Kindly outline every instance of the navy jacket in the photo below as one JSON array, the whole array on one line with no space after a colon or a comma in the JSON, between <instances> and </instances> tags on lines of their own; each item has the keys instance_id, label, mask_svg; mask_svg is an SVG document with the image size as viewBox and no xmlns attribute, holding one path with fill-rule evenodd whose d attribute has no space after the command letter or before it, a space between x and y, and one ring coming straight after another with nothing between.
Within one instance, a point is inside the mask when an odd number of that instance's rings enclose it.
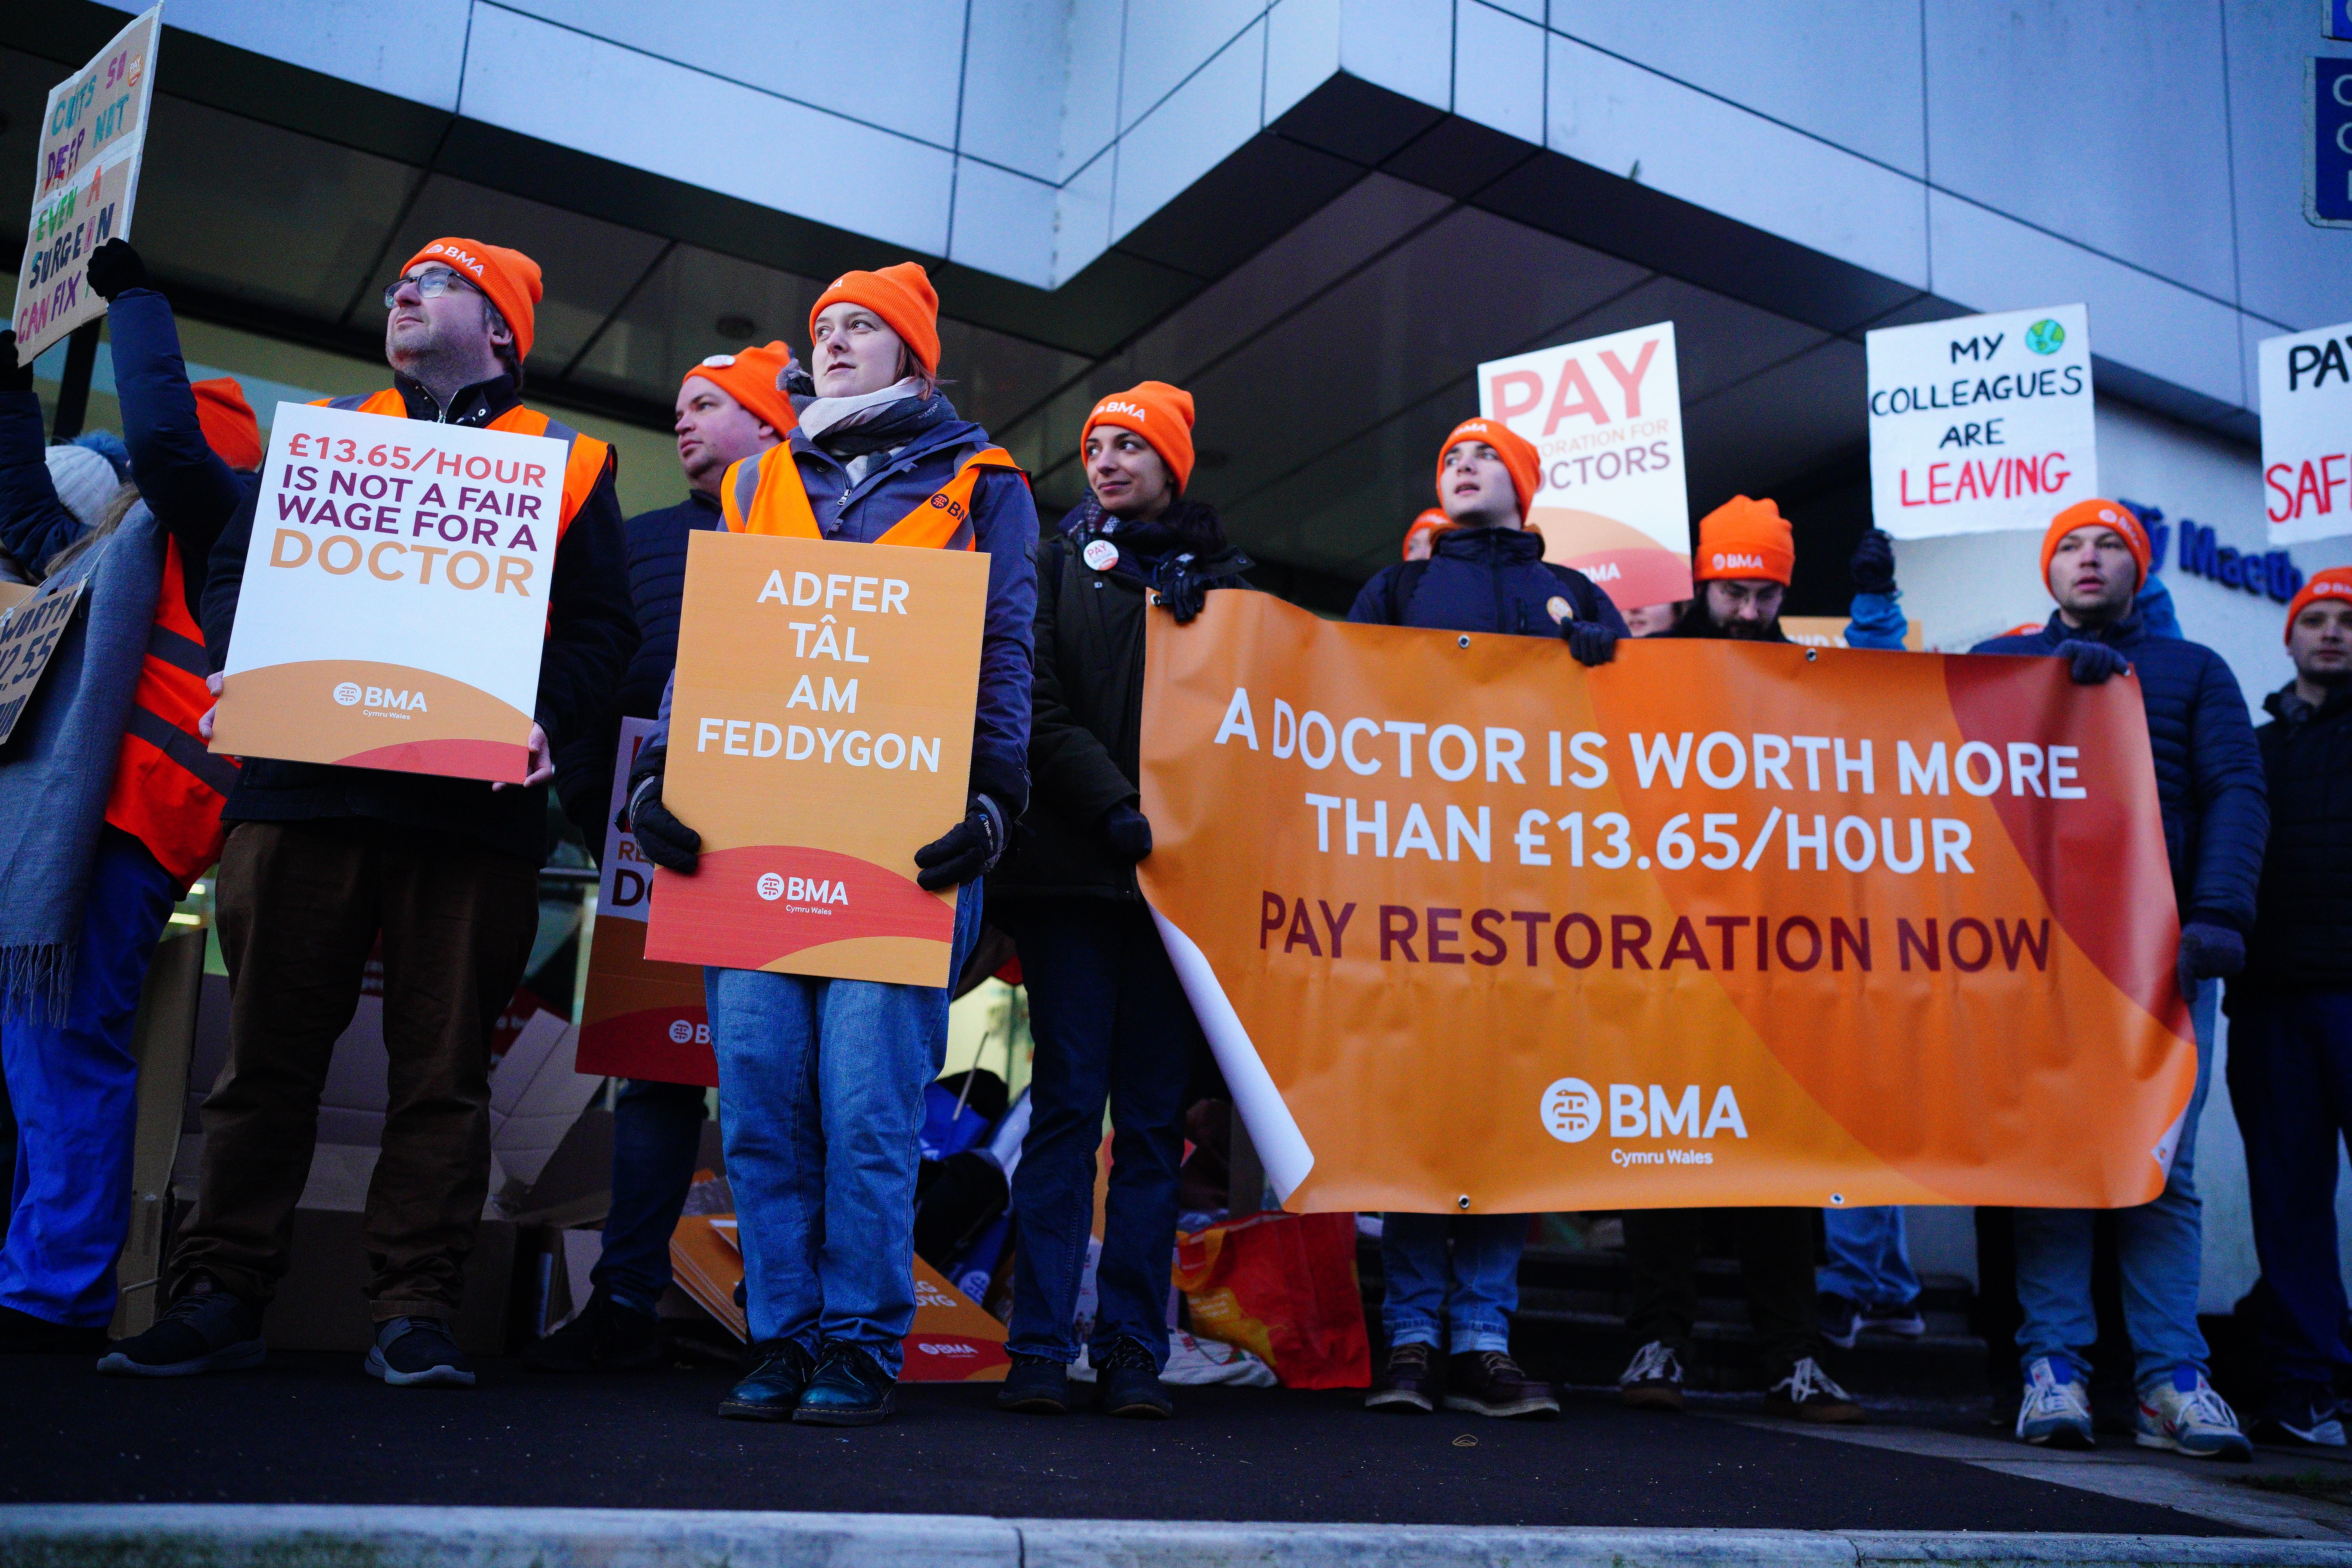
<instances>
[{"instance_id":1,"label":"navy jacket","mask_svg":"<svg viewBox=\"0 0 2352 1568\"><path fill-rule=\"evenodd\" d=\"M2150 635L2137 612L2097 632L2069 626L2055 613L2037 634L1993 638L1972 648L1973 653L2049 655L2064 640L2103 641L2124 654L2137 673L2145 705L2168 851L2181 921L2220 924L2248 934L2255 928L2256 889L2270 826L2260 755L2240 687L2222 658L2200 644Z\"/></svg>"},{"instance_id":2,"label":"navy jacket","mask_svg":"<svg viewBox=\"0 0 2352 1568\"><path fill-rule=\"evenodd\" d=\"M544 788L493 790L488 782L248 757L223 814L227 822L362 819L463 836L541 865L549 841ZM638 635L628 600L622 517L609 468L578 511L556 552L548 596L548 637L542 652L534 717L547 733L551 755L603 721ZM247 496L214 550L201 619L215 669L224 662L235 620L258 489ZM453 400L445 422L479 427L520 402L512 376L464 388ZM394 378L412 419L434 421L444 415L422 386L404 375Z\"/></svg>"},{"instance_id":3,"label":"navy jacket","mask_svg":"<svg viewBox=\"0 0 2352 1568\"><path fill-rule=\"evenodd\" d=\"M2352 991L2352 689L2339 689L2315 710L2297 699L2291 685L2265 700L2273 719L2256 731L2268 788L2270 830L2246 971L2227 991L2231 999L2266 991L2321 990Z\"/></svg>"},{"instance_id":4,"label":"navy jacket","mask_svg":"<svg viewBox=\"0 0 2352 1568\"><path fill-rule=\"evenodd\" d=\"M1459 631L1558 637L1559 623L1548 607L1555 597L1568 600L1575 618L1598 621L1625 637L1628 630L1613 602L1581 573L1542 560L1543 536L1525 530L1480 528L1446 530L1437 534L1433 553L1399 616L1391 611L1391 585L1411 563L1391 564L1364 585L1348 616L1349 622L1400 625Z\"/></svg>"}]
</instances>

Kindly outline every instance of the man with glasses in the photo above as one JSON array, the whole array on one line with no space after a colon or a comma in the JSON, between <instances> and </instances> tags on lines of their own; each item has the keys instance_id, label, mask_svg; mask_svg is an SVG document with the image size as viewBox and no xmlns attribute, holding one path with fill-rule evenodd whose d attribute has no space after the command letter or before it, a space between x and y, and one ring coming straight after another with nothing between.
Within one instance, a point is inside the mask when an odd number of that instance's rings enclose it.
<instances>
[{"instance_id":1,"label":"man with glasses","mask_svg":"<svg viewBox=\"0 0 2352 1568\"><path fill-rule=\"evenodd\" d=\"M537 876L548 842L546 785L559 744L603 725L636 640L611 448L521 405L519 395L541 284L538 265L515 251L453 237L426 245L384 293L391 388L332 405L374 415L547 436L569 444L528 773L522 786L248 757L222 814L230 829L217 878L219 931L231 984L230 1058L204 1107L199 1194L168 1268L173 1302L150 1331L117 1344L98 1369L115 1375L173 1376L255 1365L266 1355L261 1317L287 1268L291 1226L313 1156L318 1105L335 1041L352 1018L366 962L381 932L390 1097L362 1227L371 1277L362 1291L378 1331L365 1370L391 1385L472 1385L475 1373L450 1334L489 1177L488 1068L492 1025L522 975L539 922ZM214 550L201 617L215 667L228 647L256 511L249 496Z\"/></svg>"}]
</instances>

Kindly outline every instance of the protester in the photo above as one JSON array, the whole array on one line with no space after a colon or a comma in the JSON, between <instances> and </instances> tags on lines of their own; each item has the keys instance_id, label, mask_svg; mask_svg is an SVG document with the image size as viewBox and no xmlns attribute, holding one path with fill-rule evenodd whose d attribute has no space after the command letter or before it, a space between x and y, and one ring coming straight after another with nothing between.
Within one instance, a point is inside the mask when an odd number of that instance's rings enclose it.
<instances>
[{"instance_id":1,"label":"protester","mask_svg":"<svg viewBox=\"0 0 2352 1568\"><path fill-rule=\"evenodd\" d=\"M1039 1414L1067 1410L1066 1369L1079 1352L1073 1327L1094 1210L1096 1157L1108 1100L1114 1134L1094 1326L1087 1352L1105 1413L1152 1419L1174 1413L1158 1373L1168 1359L1167 1300L1173 1257L1186 1093L1203 1038L1139 889L1134 866L1152 851L1151 826L1138 807L1147 602L1165 605L1180 626L1197 617L1209 589L1244 587L1249 559L1227 542L1215 510L1184 495L1193 465L1193 400L1184 390L1151 381L1098 401L1079 434L1090 490L1039 550L1030 761L1034 792L1018 845L988 881L990 910L1018 944L1035 1045L1031 1117L1011 1192L1018 1235L1008 1372L998 1406Z\"/></svg>"},{"instance_id":2,"label":"protester","mask_svg":"<svg viewBox=\"0 0 2352 1568\"><path fill-rule=\"evenodd\" d=\"M2058 607L2039 633L1994 638L1972 652L2053 655L2068 661L2073 679L2087 686L2135 668L2146 710L2167 847L2180 915L2179 989L2192 1005L2203 983L2237 974L2244 964L2268 821L2260 757L2239 686L2222 658L2197 643L2149 636L2134 600L2149 570L2149 537L2134 513L2116 501L2092 499L2060 511L2044 535L2042 577ZM2210 1079L2211 1040L2200 1029L2198 1078L2162 1194L2150 1203L2116 1212L2126 1319L2134 1350L2138 1443L2198 1456L2245 1459L2252 1451L2231 1409L2208 1382L2207 1346L2196 1319L2201 1247L2201 1206L2192 1179L2195 1136ZM2094 1441L2087 1384L2090 1350L2097 1335L2091 1286L2094 1214L2089 1210L2020 1209L2014 1213L2018 1291L2025 1322L2019 1334L2026 1384L2015 1431L2026 1442L2089 1448Z\"/></svg>"},{"instance_id":3,"label":"protester","mask_svg":"<svg viewBox=\"0 0 2352 1568\"><path fill-rule=\"evenodd\" d=\"M709 357L685 374L677 396L674 432L688 489L684 502L630 519L625 526L631 595L641 639L620 685L615 721L564 748L557 761L557 789L599 857L618 748L618 717L655 720L674 666L688 535L720 525L719 487L729 467L775 446L796 421L785 378L803 375L786 344L777 342ZM656 1305L672 1280L668 1248L695 1172L707 1098L703 1087L634 1078L621 1084L614 1098L612 1195L588 1301L565 1326L523 1349L525 1363L548 1372L607 1371L648 1364L660 1356Z\"/></svg>"},{"instance_id":4,"label":"protester","mask_svg":"<svg viewBox=\"0 0 2352 1568\"><path fill-rule=\"evenodd\" d=\"M1793 530L1773 501L1738 495L1702 518L1693 573L1696 594L1669 636L1778 642L1789 641L1779 624L1780 608L1794 570Z\"/></svg>"},{"instance_id":5,"label":"protester","mask_svg":"<svg viewBox=\"0 0 2352 1568\"><path fill-rule=\"evenodd\" d=\"M887 1415L915 1308L911 1227L926 1087L944 1063L949 991L936 987L709 968L705 983L725 1105L725 1150L744 1257L752 1369L719 1404L722 1416L835 1426L867 1425ZM814 395L785 445L735 464L722 479L721 506L730 531L986 552L991 558L981 657L968 816L913 858L925 890L959 887L950 974L960 971L980 929L983 874L996 862L1026 804L1036 520L1025 478L981 427L961 420L938 386L937 299L924 268L911 262L837 278L811 310ZM647 747L632 776L629 812L640 846L656 864L688 876L698 868L700 837L661 802L667 732Z\"/></svg>"},{"instance_id":6,"label":"protester","mask_svg":"<svg viewBox=\"0 0 2352 1568\"><path fill-rule=\"evenodd\" d=\"M550 436L569 444L527 781L520 785L247 758L223 816L232 825L219 869L215 906L231 987L228 1062L202 1110L205 1141L195 1209L183 1225L169 1272L173 1303L151 1331L117 1345L99 1369L121 1375L167 1376L254 1365L266 1355L262 1316L287 1267L291 1227L315 1142L318 1102L334 1043L352 1016L371 950L381 937L391 1096L362 1228L372 1275L362 1291L378 1331L364 1367L390 1385L471 1385L475 1373L449 1332L488 1183L488 1065L492 1026L520 977L538 924L537 871L545 853L545 793L555 747L601 713L634 646L611 450L518 402L541 287L539 267L520 252L454 237L425 246L384 292L391 389L333 405L383 416ZM236 611L256 509L249 495L215 545L203 603L206 646L215 668L224 660Z\"/></svg>"},{"instance_id":7,"label":"protester","mask_svg":"<svg viewBox=\"0 0 2352 1568\"><path fill-rule=\"evenodd\" d=\"M2352 1375L2335 1205L2339 1139L2352 1132L2352 567L2317 572L2288 606L2285 639L2295 679L2264 700L2273 720L2256 731L2267 784L2269 833L2244 975L2228 986L2224 1005L2232 1024L2227 1071L2232 1104L2246 1149L2253 1232L2267 1293L2262 1333L2271 1359L2273 1386L2255 1429L2270 1439L2335 1448L2346 1446L2346 1405L2337 1392Z\"/></svg>"},{"instance_id":8,"label":"protester","mask_svg":"<svg viewBox=\"0 0 2352 1568\"><path fill-rule=\"evenodd\" d=\"M1543 538L1524 526L1538 487L1538 457L1531 444L1498 422L1475 417L1457 426L1442 444L1436 477L1437 497L1453 527L1436 536L1431 559L1388 566L1364 586L1349 613L1349 621L1479 633L1560 636L1580 664L1609 663L1626 628L1613 604L1582 573L1543 560ZM1556 1415L1559 1405L1549 1384L1528 1376L1508 1354L1509 1319L1517 1305L1517 1269L1529 1222L1524 1214L1462 1215L1389 1213L1382 1225L1383 1325L1391 1350L1366 1403L1370 1409L1428 1412L1436 1404L1496 1417ZM1433 1355L1441 1342L1451 1352L1441 1371Z\"/></svg>"},{"instance_id":9,"label":"protester","mask_svg":"<svg viewBox=\"0 0 2352 1568\"><path fill-rule=\"evenodd\" d=\"M1631 636L1639 638L1665 635L1671 632L1689 609L1691 601L1686 599L1637 606L1622 612Z\"/></svg>"},{"instance_id":10,"label":"protester","mask_svg":"<svg viewBox=\"0 0 2352 1568\"><path fill-rule=\"evenodd\" d=\"M1402 559L1408 562L1425 561L1432 555L1435 535L1454 525L1442 510L1433 508L1424 510L1416 516L1404 536L1402 547Z\"/></svg>"}]
</instances>

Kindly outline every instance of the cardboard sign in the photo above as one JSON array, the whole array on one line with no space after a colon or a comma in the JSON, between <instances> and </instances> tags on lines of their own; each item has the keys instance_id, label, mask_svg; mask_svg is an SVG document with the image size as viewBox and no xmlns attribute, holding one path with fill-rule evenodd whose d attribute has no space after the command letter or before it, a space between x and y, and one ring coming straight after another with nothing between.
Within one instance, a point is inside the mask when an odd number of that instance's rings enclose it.
<instances>
[{"instance_id":1,"label":"cardboard sign","mask_svg":"<svg viewBox=\"0 0 2352 1568\"><path fill-rule=\"evenodd\" d=\"M2274 547L2352 532L2352 322L2316 330L2263 340L2258 346L2265 514L2269 544Z\"/></svg>"},{"instance_id":2,"label":"cardboard sign","mask_svg":"<svg viewBox=\"0 0 2352 1568\"><path fill-rule=\"evenodd\" d=\"M128 25L79 71L50 90L40 123L35 188L13 315L19 364L25 364L82 324L103 316L107 302L88 287L85 272L89 254L109 238L129 237L154 79L162 7L158 4Z\"/></svg>"},{"instance_id":3,"label":"cardboard sign","mask_svg":"<svg viewBox=\"0 0 2352 1568\"><path fill-rule=\"evenodd\" d=\"M89 579L81 574L58 592L37 595L19 602L0 615L0 743L5 743L26 710L81 599Z\"/></svg>"},{"instance_id":4,"label":"cardboard sign","mask_svg":"<svg viewBox=\"0 0 2352 1568\"><path fill-rule=\"evenodd\" d=\"M219 752L513 783L524 780L558 536L566 445L554 439L281 402L278 408L226 661L212 748Z\"/></svg>"},{"instance_id":5,"label":"cardboard sign","mask_svg":"<svg viewBox=\"0 0 2352 1568\"><path fill-rule=\"evenodd\" d=\"M2198 1075L2194 1039L2174 972L2179 937L2142 701L2133 678L2078 688L2059 661L1679 640L1622 642L1613 663L1587 671L1555 639L1330 624L1265 595L1216 594L1191 628L1154 618L1148 633L1140 787L1157 847L1138 869L1164 940L1274 1185L1291 1209L1507 1213L1717 1205L1942 1204L2102 1207L2145 1204L2161 1190Z\"/></svg>"},{"instance_id":6,"label":"cardboard sign","mask_svg":"<svg viewBox=\"0 0 2352 1568\"><path fill-rule=\"evenodd\" d=\"M2066 306L1960 318L1868 332L1866 353L1874 516L1876 525L1899 540L2017 529L2042 530L2063 508L2098 495L2090 347L2084 307Z\"/></svg>"},{"instance_id":7,"label":"cardboard sign","mask_svg":"<svg viewBox=\"0 0 2352 1568\"><path fill-rule=\"evenodd\" d=\"M608 813L598 896L591 939L577 1067L581 1073L717 1087L718 1080L700 969L694 965L656 962L644 956L654 866L644 857L633 835L616 826L626 797L628 776L640 751L657 728L654 721L624 718Z\"/></svg>"},{"instance_id":8,"label":"cardboard sign","mask_svg":"<svg viewBox=\"0 0 2352 1568\"><path fill-rule=\"evenodd\" d=\"M1479 365L1480 411L1533 442L1542 458L1541 481L1527 524L1544 535L1547 558L1585 573L1622 607L1669 603L1691 597L1690 537L1674 324L1661 323Z\"/></svg>"},{"instance_id":9,"label":"cardboard sign","mask_svg":"<svg viewBox=\"0 0 2352 1568\"><path fill-rule=\"evenodd\" d=\"M704 840L699 868L691 878L657 870L645 953L657 960L932 986L950 984L955 892L926 893L915 882L914 850L947 833L965 816L989 558L978 552L701 531L689 536L664 800Z\"/></svg>"}]
</instances>

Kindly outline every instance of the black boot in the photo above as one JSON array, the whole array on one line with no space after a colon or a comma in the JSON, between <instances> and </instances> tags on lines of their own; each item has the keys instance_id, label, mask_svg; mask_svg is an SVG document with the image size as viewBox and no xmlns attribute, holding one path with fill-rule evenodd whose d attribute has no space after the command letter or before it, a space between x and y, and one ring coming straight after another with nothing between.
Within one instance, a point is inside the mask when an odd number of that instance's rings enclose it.
<instances>
[{"instance_id":1,"label":"black boot","mask_svg":"<svg viewBox=\"0 0 2352 1568\"><path fill-rule=\"evenodd\" d=\"M845 1341L825 1344L816 1371L792 1417L796 1423L841 1426L877 1424L891 1413L896 1379L882 1370L866 1350Z\"/></svg>"},{"instance_id":2,"label":"black boot","mask_svg":"<svg viewBox=\"0 0 2352 1568\"><path fill-rule=\"evenodd\" d=\"M660 1358L659 1321L654 1314L640 1312L619 1304L599 1289L583 1310L561 1329L527 1345L520 1353L524 1364L546 1372L592 1372L619 1370L652 1364Z\"/></svg>"},{"instance_id":3,"label":"black boot","mask_svg":"<svg viewBox=\"0 0 2352 1568\"><path fill-rule=\"evenodd\" d=\"M1158 1362L1150 1349L1132 1336L1121 1336L1108 1347L1095 1365L1100 1407L1107 1415L1142 1419L1167 1419L1174 1415L1172 1402L1158 1376Z\"/></svg>"},{"instance_id":4,"label":"black boot","mask_svg":"<svg viewBox=\"0 0 2352 1568\"><path fill-rule=\"evenodd\" d=\"M1064 1363L1045 1358L1014 1352L1006 1378L994 1399L999 1409L1034 1414L1066 1415L1068 1407L1067 1368Z\"/></svg>"}]
</instances>

